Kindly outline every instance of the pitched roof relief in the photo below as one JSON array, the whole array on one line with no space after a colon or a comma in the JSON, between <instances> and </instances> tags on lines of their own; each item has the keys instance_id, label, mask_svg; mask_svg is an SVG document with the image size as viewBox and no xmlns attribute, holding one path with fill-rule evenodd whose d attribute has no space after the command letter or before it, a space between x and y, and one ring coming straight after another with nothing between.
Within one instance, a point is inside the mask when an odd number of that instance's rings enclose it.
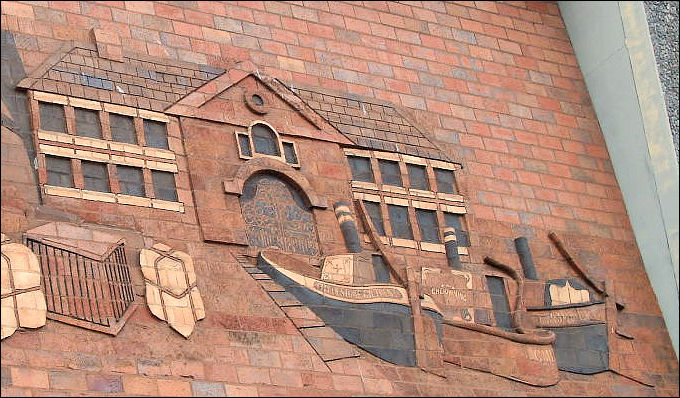
<instances>
[{"instance_id":1,"label":"pitched roof relief","mask_svg":"<svg viewBox=\"0 0 680 398\"><path fill-rule=\"evenodd\" d=\"M70 44L71 48L49 59L19 83L17 87L128 106L161 112L197 88L224 72L224 70L209 66L174 60L167 60L140 54L129 54L124 52L117 56L118 46L114 44L116 39L103 34L95 33L95 37L101 36L96 45L88 44Z\"/></svg>"},{"instance_id":2,"label":"pitched roof relief","mask_svg":"<svg viewBox=\"0 0 680 398\"><path fill-rule=\"evenodd\" d=\"M357 145L377 150L393 152L399 152L415 156L439 160L450 161L447 156L428 139L419 129L399 112L394 106L374 103L349 95L330 94L305 88L293 88L294 92L308 105Z\"/></svg>"}]
</instances>

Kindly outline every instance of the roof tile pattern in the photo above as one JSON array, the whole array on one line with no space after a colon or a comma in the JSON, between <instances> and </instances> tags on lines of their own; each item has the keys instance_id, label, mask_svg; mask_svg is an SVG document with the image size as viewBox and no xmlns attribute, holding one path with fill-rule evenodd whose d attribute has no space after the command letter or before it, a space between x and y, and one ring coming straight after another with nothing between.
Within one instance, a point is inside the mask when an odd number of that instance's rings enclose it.
<instances>
[{"instance_id":1,"label":"roof tile pattern","mask_svg":"<svg viewBox=\"0 0 680 398\"><path fill-rule=\"evenodd\" d=\"M56 63L36 72L20 85L26 88L76 97L95 99L105 102L158 111L162 111L192 91L222 73L222 69L185 62L164 60L142 55L125 55L125 62L112 61L99 56L96 50L80 46L76 46L62 55Z\"/></svg>"},{"instance_id":2,"label":"roof tile pattern","mask_svg":"<svg viewBox=\"0 0 680 398\"><path fill-rule=\"evenodd\" d=\"M434 145L423 133L396 110L393 106L373 103L354 97L347 97L317 92L308 89L294 88L294 92L313 109L358 146L384 151L399 152L415 156L439 160L450 161L441 150Z\"/></svg>"}]
</instances>

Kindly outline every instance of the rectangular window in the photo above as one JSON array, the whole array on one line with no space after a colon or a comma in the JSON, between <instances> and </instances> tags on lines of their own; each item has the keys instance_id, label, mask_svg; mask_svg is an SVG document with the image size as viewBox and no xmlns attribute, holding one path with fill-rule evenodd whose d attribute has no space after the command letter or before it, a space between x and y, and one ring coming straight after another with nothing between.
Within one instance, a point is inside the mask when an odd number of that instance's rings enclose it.
<instances>
[{"instance_id":1,"label":"rectangular window","mask_svg":"<svg viewBox=\"0 0 680 398\"><path fill-rule=\"evenodd\" d=\"M244 156L250 157L252 156L252 152L250 142L250 138L248 135L242 134L237 134L239 147L240 149L241 155Z\"/></svg>"},{"instance_id":2,"label":"rectangular window","mask_svg":"<svg viewBox=\"0 0 680 398\"><path fill-rule=\"evenodd\" d=\"M398 238L407 239L413 240L413 235L407 207L395 205L388 205L388 212L390 220L390 224L392 228L393 236Z\"/></svg>"},{"instance_id":3,"label":"rectangular window","mask_svg":"<svg viewBox=\"0 0 680 398\"><path fill-rule=\"evenodd\" d=\"M492 276L486 276L487 287L490 295L497 326L502 329L511 330L512 326L509 305L507 295L503 278Z\"/></svg>"},{"instance_id":4,"label":"rectangular window","mask_svg":"<svg viewBox=\"0 0 680 398\"><path fill-rule=\"evenodd\" d=\"M424 190L430 190L429 182L428 177L425 166L420 165L408 164L407 162L407 167L409 178L410 188Z\"/></svg>"},{"instance_id":5,"label":"rectangular window","mask_svg":"<svg viewBox=\"0 0 680 398\"><path fill-rule=\"evenodd\" d=\"M432 210L416 209L415 211L418 224L421 236L421 241L437 243L441 243L439 236L439 229L437 221L437 217L436 212Z\"/></svg>"},{"instance_id":6,"label":"rectangular window","mask_svg":"<svg viewBox=\"0 0 680 398\"><path fill-rule=\"evenodd\" d=\"M434 172L436 179L438 192L454 194L455 192L455 180L453 171L449 170L435 168Z\"/></svg>"},{"instance_id":7,"label":"rectangular window","mask_svg":"<svg viewBox=\"0 0 680 398\"><path fill-rule=\"evenodd\" d=\"M447 227L453 227L456 231L457 245L459 246L470 247L469 234L463 228L463 216L461 215L449 213L444 213L445 222Z\"/></svg>"},{"instance_id":8,"label":"rectangular window","mask_svg":"<svg viewBox=\"0 0 680 398\"><path fill-rule=\"evenodd\" d=\"M348 156L348 159L352 174L352 179L354 180L374 183L375 182L372 169L370 160L369 158L354 156Z\"/></svg>"},{"instance_id":9,"label":"rectangular window","mask_svg":"<svg viewBox=\"0 0 680 398\"><path fill-rule=\"evenodd\" d=\"M178 200L177 195L175 181L173 173L154 170L152 170L152 177L155 195L155 198L163 200L176 202Z\"/></svg>"},{"instance_id":10,"label":"rectangular window","mask_svg":"<svg viewBox=\"0 0 680 398\"><path fill-rule=\"evenodd\" d=\"M296 154L294 144L291 142L282 142L283 146L286 163L293 164L297 164L298 160Z\"/></svg>"},{"instance_id":11,"label":"rectangular window","mask_svg":"<svg viewBox=\"0 0 680 398\"><path fill-rule=\"evenodd\" d=\"M47 184L55 186L68 187L73 187L73 180L71 164L71 159L66 158L57 157L46 155Z\"/></svg>"},{"instance_id":12,"label":"rectangular window","mask_svg":"<svg viewBox=\"0 0 680 398\"><path fill-rule=\"evenodd\" d=\"M135 130L134 121L133 117L112 113L110 113L109 116L112 138L114 141L132 144L138 144L136 131Z\"/></svg>"},{"instance_id":13,"label":"rectangular window","mask_svg":"<svg viewBox=\"0 0 680 398\"><path fill-rule=\"evenodd\" d=\"M60 104L56 104L43 102L39 102L40 124L40 128L43 130L65 133L66 131L66 122L64 106Z\"/></svg>"},{"instance_id":14,"label":"rectangular window","mask_svg":"<svg viewBox=\"0 0 680 398\"><path fill-rule=\"evenodd\" d=\"M363 202L374 227L379 236L385 236L385 232L383 219L382 214L381 207L379 203L365 201Z\"/></svg>"},{"instance_id":15,"label":"rectangular window","mask_svg":"<svg viewBox=\"0 0 680 398\"><path fill-rule=\"evenodd\" d=\"M145 145L149 147L157 148L162 149L168 149L167 128L166 123L150 120L143 119L145 138Z\"/></svg>"},{"instance_id":16,"label":"rectangular window","mask_svg":"<svg viewBox=\"0 0 680 398\"><path fill-rule=\"evenodd\" d=\"M76 134L79 136L98 139L102 139L102 130L98 111L80 108L74 108L76 123Z\"/></svg>"},{"instance_id":17,"label":"rectangular window","mask_svg":"<svg viewBox=\"0 0 680 398\"><path fill-rule=\"evenodd\" d=\"M382 183L386 185L399 186L399 187L403 186L399 164L398 162L389 160L379 159L378 161L382 179Z\"/></svg>"},{"instance_id":18,"label":"rectangular window","mask_svg":"<svg viewBox=\"0 0 680 398\"><path fill-rule=\"evenodd\" d=\"M110 192L110 187L107 166L106 164L102 163L86 161L81 161L81 168L84 179L84 188L88 190L104 192Z\"/></svg>"},{"instance_id":19,"label":"rectangular window","mask_svg":"<svg viewBox=\"0 0 680 398\"><path fill-rule=\"evenodd\" d=\"M132 167L119 165L116 168L121 194L143 197L145 196L144 182L142 169L136 167Z\"/></svg>"},{"instance_id":20,"label":"rectangular window","mask_svg":"<svg viewBox=\"0 0 680 398\"><path fill-rule=\"evenodd\" d=\"M391 281L390 274L388 269L384 262L382 255L372 255L372 262L374 273L375 281L379 283L390 283Z\"/></svg>"}]
</instances>

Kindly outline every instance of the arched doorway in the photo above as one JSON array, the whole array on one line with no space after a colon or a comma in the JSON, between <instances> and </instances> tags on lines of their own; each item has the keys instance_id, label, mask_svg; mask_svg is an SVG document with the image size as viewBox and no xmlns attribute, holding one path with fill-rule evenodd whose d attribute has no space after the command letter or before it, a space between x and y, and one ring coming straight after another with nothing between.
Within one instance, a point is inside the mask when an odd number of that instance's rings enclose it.
<instances>
[{"instance_id":1,"label":"arched doorway","mask_svg":"<svg viewBox=\"0 0 680 398\"><path fill-rule=\"evenodd\" d=\"M268 174L256 174L245 182L240 200L243 217L246 225L249 245L257 247L278 247L281 251L309 255L319 255L319 248L316 227L312 213L302 196L293 186L286 181L274 175Z\"/></svg>"}]
</instances>

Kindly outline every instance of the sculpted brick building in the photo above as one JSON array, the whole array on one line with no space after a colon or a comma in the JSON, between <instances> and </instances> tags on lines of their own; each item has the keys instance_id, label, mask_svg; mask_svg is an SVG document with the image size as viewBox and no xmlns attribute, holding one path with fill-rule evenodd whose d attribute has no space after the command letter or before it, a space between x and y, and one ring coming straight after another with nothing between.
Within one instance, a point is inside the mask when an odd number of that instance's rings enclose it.
<instances>
[{"instance_id":1,"label":"sculpted brick building","mask_svg":"<svg viewBox=\"0 0 680 398\"><path fill-rule=\"evenodd\" d=\"M670 395L678 393L678 362L639 253L601 132L556 3L545 2L2 2L2 391L3 395L405 395Z\"/></svg>"}]
</instances>

